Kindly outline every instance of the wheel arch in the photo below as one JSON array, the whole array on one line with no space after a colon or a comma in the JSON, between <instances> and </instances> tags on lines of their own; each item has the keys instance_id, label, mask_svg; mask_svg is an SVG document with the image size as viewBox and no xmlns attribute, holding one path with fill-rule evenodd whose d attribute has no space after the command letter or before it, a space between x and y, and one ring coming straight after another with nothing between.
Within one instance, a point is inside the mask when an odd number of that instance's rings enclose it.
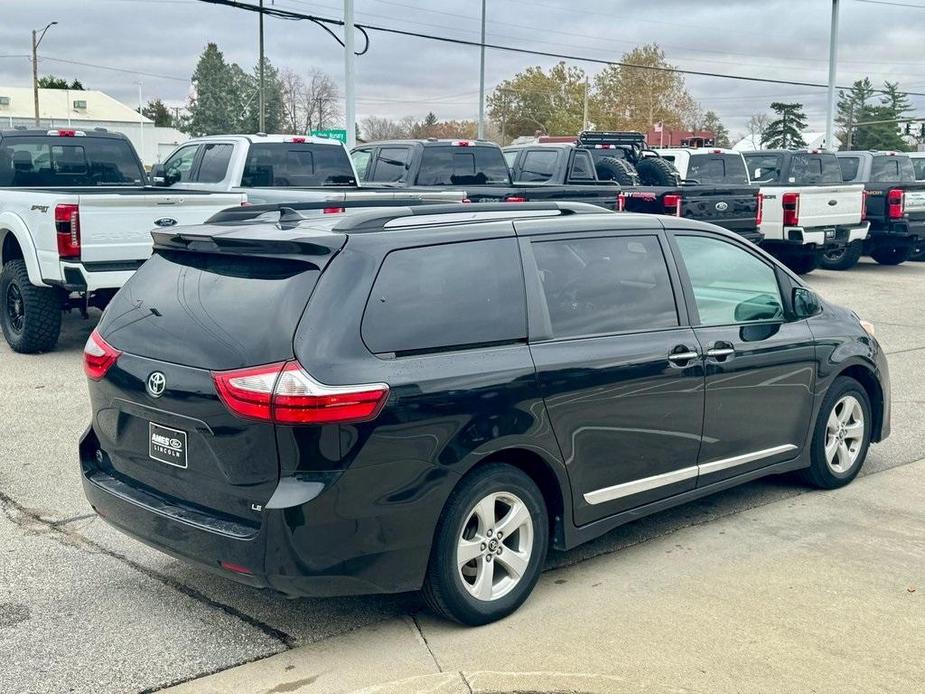
<instances>
[{"instance_id":1,"label":"wheel arch","mask_svg":"<svg viewBox=\"0 0 925 694\"><path fill-rule=\"evenodd\" d=\"M836 374L835 378L845 376L856 380L864 389L871 405L873 418L871 433L871 441L880 441L882 437L884 408L885 406L883 389L872 369L859 363L854 363L847 366Z\"/></svg>"},{"instance_id":2,"label":"wheel arch","mask_svg":"<svg viewBox=\"0 0 925 694\"><path fill-rule=\"evenodd\" d=\"M27 227L19 217L11 213L0 214L0 267L10 260L21 259L25 261L29 277L31 283L37 286L44 286L42 279L37 253Z\"/></svg>"}]
</instances>

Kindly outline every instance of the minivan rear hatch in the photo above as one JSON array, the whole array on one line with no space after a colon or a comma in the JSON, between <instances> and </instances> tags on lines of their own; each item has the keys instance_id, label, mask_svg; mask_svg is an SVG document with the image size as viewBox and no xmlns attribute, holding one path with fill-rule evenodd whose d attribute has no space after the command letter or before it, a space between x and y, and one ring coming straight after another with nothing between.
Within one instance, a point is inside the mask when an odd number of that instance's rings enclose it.
<instances>
[{"instance_id":1,"label":"minivan rear hatch","mask_svg":"<svg viewBox=\"0 0 925 694\"><path fill-rule=\"evenodd\" d=\"M95 428L109 473L128 484L158 493L166 503L190 506L198 511L227 516L236 522L256 522L280 479L274 424L243 419L229 412L218 396L212 373L293 359L292 343L295 330L320 274L345 241L345 236L322 231L307 235L298 229L286 230L268 225L190 227L188 232L155 234L155 253L112 300L98 328L99 336L122 354L100 381L89 381Z\"/></svg>"}]
</instances>

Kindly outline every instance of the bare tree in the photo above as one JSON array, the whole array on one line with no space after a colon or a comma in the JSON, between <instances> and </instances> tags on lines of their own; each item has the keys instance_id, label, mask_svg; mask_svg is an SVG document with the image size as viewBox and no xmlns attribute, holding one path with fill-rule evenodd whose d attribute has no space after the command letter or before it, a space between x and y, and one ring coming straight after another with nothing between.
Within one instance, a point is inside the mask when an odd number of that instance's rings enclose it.
<instances>
[{"instance_id":1,"label":"bare tree","mask_svg":"<svg viewBox=\"0 0 925 694\"><path fill-rule=\"evenodd\" d=\"M361 131L366 141L372 141L407 138L410 135L406 121L397 121L382 117L370 116L363 119L360 124Z\"/></svg>"},{"instance_id":2,"label":"bare tree","mask_svg":"<svg viewBox=\"0 0 925 694\"><path fill-rule=\"evenodd\" d=\"M756 113L751 116L746 124L747 134L746 136L751 146L756 150L761 149L763 145L764 134L770 121L769 116L765 113Z\"/></svg>"},{"instance_id":3,"label":"bare tree","mask_svg":"<svg viewBox=\"0 0 925 694\"><path fill-rule=\"evenodd\" d=\"M339 103L339 92L336 82L324 72L314 69L305 77L289 69L281 70L280 78L283 86L284 118L286 126L291 133L308 133L314 129L323 129L337 122L341 114Z\"/></svg>"}]
</instances>

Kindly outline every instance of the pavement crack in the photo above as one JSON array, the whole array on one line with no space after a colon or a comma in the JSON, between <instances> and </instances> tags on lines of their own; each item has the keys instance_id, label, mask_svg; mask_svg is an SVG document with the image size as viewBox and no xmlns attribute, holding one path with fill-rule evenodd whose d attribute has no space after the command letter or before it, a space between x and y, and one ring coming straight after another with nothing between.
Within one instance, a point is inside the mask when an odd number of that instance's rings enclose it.
<instances>
[{"instance_id":1,"label":"pavement crack","mask_svg":"<svg viewBox=\"0 0 925 694\"><path fill-rule=\"evenodd\" d=\"M417 615L413 614L408 616L409 619L413 625L417 635L421 643L429 654L437 668L438 672L443 673L443 670L428 641L418 620Z\"/></svg>"},{"instance_id":2,"label":"pavement crack","mask_svg":"<svg viewBox=\"0 0 925 694\"><path fill-rule=\"evenodd\" d=\"M461 669L458 673L469 694L473 694L473 689L467 678Z\"/></svg>"}]
</instances>

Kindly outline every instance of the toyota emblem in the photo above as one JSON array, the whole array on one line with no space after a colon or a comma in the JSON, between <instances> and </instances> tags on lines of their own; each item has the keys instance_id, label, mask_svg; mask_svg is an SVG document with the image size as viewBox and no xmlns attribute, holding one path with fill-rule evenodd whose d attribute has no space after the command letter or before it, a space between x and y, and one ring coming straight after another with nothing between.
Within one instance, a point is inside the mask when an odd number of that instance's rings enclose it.
<instances>
[{"instance_id":1,"label":"toyota emblem","mask_svg":"<svg viewBox=\"0 0 925 694\"><path fill-rule=\"evenodd\" d=\"M164 393L166 386L166 380L165 376L162 372L156 371L150 374L146 383L146 389L149 395L155 398L159 397Z\"/></svg>"}]
</instances>

